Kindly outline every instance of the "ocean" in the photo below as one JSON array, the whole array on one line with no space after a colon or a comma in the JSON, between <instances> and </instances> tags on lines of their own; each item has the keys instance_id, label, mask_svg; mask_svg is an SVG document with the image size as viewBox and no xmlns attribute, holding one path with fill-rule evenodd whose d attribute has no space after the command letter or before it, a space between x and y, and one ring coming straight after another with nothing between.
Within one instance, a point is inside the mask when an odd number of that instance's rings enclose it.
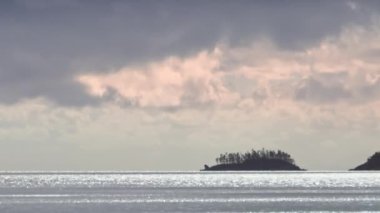
<instances>
[{"instance_id":1,"label":"ocean","mask_svg":"<svg viewBox=\"0 0 380 213\"><path fill-rule=\"evenodd\" d=\"M288 212L359 211L380 211L380 172L311 172L303 171L301 172L4 172L0 173L0 213L15 212L19 213L26 212L44 213L51 212L73 212L90 213L104 212L108 213L119 212Z\"/></svg>"}]
</instances>

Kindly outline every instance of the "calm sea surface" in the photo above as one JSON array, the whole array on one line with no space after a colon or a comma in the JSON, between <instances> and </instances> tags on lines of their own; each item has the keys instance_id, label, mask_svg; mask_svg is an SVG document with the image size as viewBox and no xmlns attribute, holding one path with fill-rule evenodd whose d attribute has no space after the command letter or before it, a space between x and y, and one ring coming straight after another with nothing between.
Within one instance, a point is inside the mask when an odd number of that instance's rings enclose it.
<instances>
[{"instance_id":1,"label":"calm sea surface","mask_svg":"<svg viewBox=\"0 0 380 213\"><path fill-rule=\"evenodd\" d=\"M291 212L298 211L380 211L380 173L372 172L157 172L90 172L40 173L2 172L0 176L0 212L85 212L194 212L228 212L287 211Z\"/></svg>"}]
</instances>

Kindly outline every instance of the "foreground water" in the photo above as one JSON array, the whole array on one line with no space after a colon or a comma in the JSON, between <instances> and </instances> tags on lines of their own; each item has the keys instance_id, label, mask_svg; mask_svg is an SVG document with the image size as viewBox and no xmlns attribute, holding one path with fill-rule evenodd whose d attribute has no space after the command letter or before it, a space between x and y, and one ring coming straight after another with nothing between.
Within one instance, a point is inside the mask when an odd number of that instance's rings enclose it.
<instances>
[{"instance_id":1,"label":"foreground water","mask_svg":"<svg viewBox=\"0 0 380 213\"><path fill-rule=\"evenodd\" d=\"M119 173L115 172L71 173L22 173L18 172L8 173L0 173L0 212L108 212L206 212L293 211L380 211L380 173L372 172L169 172Z\"/></svg>"}]
</instances>

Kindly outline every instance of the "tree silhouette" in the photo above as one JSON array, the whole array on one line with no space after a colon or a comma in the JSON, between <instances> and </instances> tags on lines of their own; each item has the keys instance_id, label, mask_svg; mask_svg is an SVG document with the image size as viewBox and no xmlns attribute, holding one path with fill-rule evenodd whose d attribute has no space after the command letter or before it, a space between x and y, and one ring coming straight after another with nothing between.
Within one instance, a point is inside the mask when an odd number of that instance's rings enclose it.
<instances>
[{"instance_id":1,"label":"tree silhouette","mask_svg":"<svg viewBox=\"0 0 380 213\"><path fill-rule=\"evenodd\" d=\"M280 160L285 161L289 163L294 164L294 161L289 154L280 150L275 151L273 150L265 150L267 149L256 150L252 149L251 151L248 151L244 153L238 153L240 152L232 153L227 153L222 154L217 158L216 159L216 163L219 164L239 164L250 161L259 160ZM375 153L378 154L380 157L380 153Z\"/></svg>"}]
</instances>

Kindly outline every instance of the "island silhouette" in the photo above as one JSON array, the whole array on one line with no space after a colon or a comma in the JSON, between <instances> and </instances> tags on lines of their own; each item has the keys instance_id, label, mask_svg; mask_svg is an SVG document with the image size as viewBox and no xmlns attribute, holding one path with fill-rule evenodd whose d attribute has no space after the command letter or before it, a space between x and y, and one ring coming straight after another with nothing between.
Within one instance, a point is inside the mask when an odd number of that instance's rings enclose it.
<instances>
[{"instance_id":1,"label":"island silhouette","mask_svg":"<svg viewBox=\"0 0 380 213\"><path fill-rule=\"evenodd\" d=\"M377 152L368 158L366 162L350 170L380 170L380 152Z\"/></svg>"},{"instance_id":2,"label":"island silhouette","mask_svg":"<svg viewBox=\"0 0 380 213\"><path fill-rule=\"evenodd\" d=\"M297 166L291 156L287 153L278 149L277 151L264 149L258 150L253 149L244 153L225 153L216 158L216 165L212 166L204 165L203 171L235 171L240 170L245 171L249 170L264 171L288 170L292 170L296 171L299 170L304 170Z\"/></svg>"}]
</instances>

